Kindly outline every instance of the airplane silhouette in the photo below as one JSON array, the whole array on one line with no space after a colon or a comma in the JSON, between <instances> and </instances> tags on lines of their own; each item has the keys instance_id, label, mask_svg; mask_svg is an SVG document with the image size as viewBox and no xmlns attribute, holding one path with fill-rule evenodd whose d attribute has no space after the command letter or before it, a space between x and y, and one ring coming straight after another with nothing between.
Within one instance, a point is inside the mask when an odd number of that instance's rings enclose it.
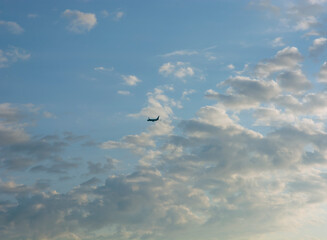
<instances>
[{"instance_id":1,"label":"airplane silhouette","mask_svg":"<svg viewBox=\"0 0 327 240\"><path fill-rule=\"evenodd\" d=\"M159 116L156 118L154 118L152 119L148 117L147 121L149 121L154 122L159 120Z\"/></svg>"}]
</instances>

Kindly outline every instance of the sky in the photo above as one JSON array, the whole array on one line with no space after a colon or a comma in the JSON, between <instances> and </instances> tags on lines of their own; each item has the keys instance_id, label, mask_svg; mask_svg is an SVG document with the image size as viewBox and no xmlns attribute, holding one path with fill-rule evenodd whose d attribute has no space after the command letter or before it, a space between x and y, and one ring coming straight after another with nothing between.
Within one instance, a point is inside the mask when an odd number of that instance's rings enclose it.
<instances>
[{"instance_id":1,"label":"sky","mask_svg":"<svg viewBox=\"0 0 327 240\"><path fill-rule=\"evenodd\" d=\"M327 238L327 125L327 84L326 36L327 0L321 0L140 0L92 0L48 1L0 0L0 237L7 240L252 240L323 240ZM157 123L145 120L161 116Z\"/></svg>"}]
</instances>

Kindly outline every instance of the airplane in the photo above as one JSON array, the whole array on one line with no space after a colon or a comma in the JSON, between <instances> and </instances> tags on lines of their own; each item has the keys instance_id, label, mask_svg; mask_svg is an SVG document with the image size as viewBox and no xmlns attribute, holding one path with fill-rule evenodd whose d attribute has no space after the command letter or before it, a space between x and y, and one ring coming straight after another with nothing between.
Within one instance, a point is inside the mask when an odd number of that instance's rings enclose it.
<instances>
[{"instance_id":1,"label":"airplane","mask_svg":"<svg viewBox=\"0 0 327 240\"><path fill-rule=\"evenodd\" d=\"M149 121L154 122L159 120L159 116L156 118L154 118L152 119L148 117L147 121Z\"/></svg>"}]
</instances>

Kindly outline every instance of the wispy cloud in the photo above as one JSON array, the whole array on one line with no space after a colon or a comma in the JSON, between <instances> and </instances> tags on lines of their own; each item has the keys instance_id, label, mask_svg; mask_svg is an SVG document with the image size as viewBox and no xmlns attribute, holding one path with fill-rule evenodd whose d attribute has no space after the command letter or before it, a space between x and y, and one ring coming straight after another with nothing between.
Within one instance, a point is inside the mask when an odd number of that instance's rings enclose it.
<instances>
[{"instance_id":1,"label":"wispy cloud","mask_svg":"<svg viewBox=\"0 0 327 240\"><path fill-rule=\"evenodd\" d=\"M285 45L285 43L283 41L282 37L278 37L274 39L271 44L272 44L273 47L281 47Z\"/></svg>"},{"instance_id":2,"label":"wispy cloud","mask_svg":"<svg viewBox=\"0 0 327 240\"><path fill-rule=\"evenodd\" d=\"M10 48L6 50L1 50L0 48L0 68L3 68L11 66L14 63L20 60L28 60L31 56L32 55L25 50L17 47L10 47Z\"/></svg>"},{"instance_id":3,"label":"wispy cloud","mask_svg":"<svg viewBox=\"0 0 327 240\"><path fill-rule=\"evenodd\" d=\"M76 33L84 33L89 31L93 28L94 28L97 23L96 15L92 13L85 13L77 10L73 10L67 9L61 15L70 20L70 22L67 28L68 30L73 32Z\"/></svg>"},{"instance_id":4,"label":"wispy cloud","mask_svg":"<svg viewBox=\"0 0 327 240\"><path fill-rule=\"evenodd\" d=\"M130 95L130 91L122 90L118 90L117 93L121 95Z\"/></svg>"},{"instance_id":5,"label":"wispy cloud","mask_svg":"<svg viewBox=\"0 0 327 240\"><path fill-rule=\"evenodd\" d=\"M21 34L25 31L24 30L20 25L15 22L10 21L6 21L0 20L0 26L2 26L6 28L7 30L13 34Z\"/></svg>"},{"instance_id":6,"label":"wispy cloud","mask_svg":"<svg viewBox=\"0 0 327 240\"><path fill-rule=\"evenodd\" d=\"M125 12L120 10L112 12L108 12L107 10L102 10L101 13L102 17L106 18L109 17L113 20L115 21L119 21L125 16Z\"/></svg>"},{"instance_id":7,"label":"wispy cloud","mask_svg":"<svg viewBox=\"0 0 327 240\"><path fill-rule=\"evenodd\" d=\"M179 50L172 52L161 55L163 57L181 56L188 56L195 55L199 54L198 51L190 50Z\"/></svg>"},{"instance_id":8,"label":"wispy cloud","mask_svg":"<svg viewBox=\"0 0 327 240\"><path fill-rule=\"evenodd\" d=\"M113 67L109 68L103 67L104 66L100 66L98 67L94 67L94 70L97 71L112 71L115 69Z\"/></svg>"}]
</instances>

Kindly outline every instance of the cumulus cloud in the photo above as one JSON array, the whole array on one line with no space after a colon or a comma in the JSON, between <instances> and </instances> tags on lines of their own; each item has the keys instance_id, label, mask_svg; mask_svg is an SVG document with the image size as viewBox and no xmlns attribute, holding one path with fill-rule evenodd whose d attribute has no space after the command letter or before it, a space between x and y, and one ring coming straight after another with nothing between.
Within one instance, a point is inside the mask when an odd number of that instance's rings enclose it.
<instances>
[{"instance_id":1,"label":"cumulus cloud","mask_svg":"<svg viewBox=\"0 0 327 240\"><path fill-rule=\"evenodd\" d=\"M107 157L106 160L106 162L102 164L103 163L97 162L98 163L90 162L89 160L88 165L89 173L87 174L93 175L102 174L106 173L106 174L111 170L115 168L119 161L116 159L112 159L114 158Z\"/></svg>"},{"instance_id":2,"label":"cumulus cloud","mask_svg":"<svg viewBox=\"0 0 327 240\"><path fill-rule=\"evenodd\" d=\"M122 77L126 85L133 86L135 86L140 82L142 81L134 75L122 75Z\"/></svg>"},{"instance_id":3,"label":"cumulus cloud","mask_svg":"<svg viewBox=\"0 0 327 240\"><path fill-rule=\"evenodd\" d=\"M326 49L327 43L327 38L321 37L322 38L318 38L314 40L312 46L309 47L309 51L312 56L317 56L321 54L322 54L322 52Z\"/></svg>"},{"instance_id":4,"label":"cumulus cloud","mask_svg":"<svg viewBox=\"0 0 327 240\"><path fill-rule=\"evenodd\" d=\"M2 26L6 28L10 33L15 34L21 34L25 31L24 30L20 25L15 22L10 21L6 21L0 20L0 26Z\"/></svg>"},{"instance_id":5,"label":"cumulus cloud","mask_svg":"<svg viewBox=\"0 0 327 240\"><path fill-rule=\"evenodd\" d=\"M146 118L150 115L159 115L163 120L152 124L143 132L124 136L118 141L109 140L99 145L108 152L118 148L128 149L135 152L138 163L132 171L121 173L113 171L121 161L109 157L100 161L86 160L87 173L83 176L92 176L65 193L52 192L46 181L28 185L20 184L13 181L0 181L0 192L12 196L14 200L0 203L0 234L8 239L12 236L24 239L34 238L71 239L120 239L167 238L176 240L185 238L195 240L205 236L209 239L220 238L228 240L242 238L254 239L258 232L258 225L261 236L266 236L272 229L280 231L292 225L295 229L319 220L317 213L327 201L326 186L326 175L318 168L327 164L327 139L323 124L315 119L304 118L300 115L310 112L317 117L326 105L326 93L307 93L300 96L283 95L277 82L256 79L244 76L237 76L229 78L217 87L225 87L218 92L209 89L206 94L219 99L218 104L201 106L193 119L184 119L175 125L171 124L175 118L173 107L177 107L176 101L169 97L170 86L161 86L148 93L147 105L137 113L129 116ZM219 95L243 98L243 102L255 102L259 107L253 109L254 126L246 127L234 115L233 108L228 107ZM43 141L35 140L46 144L48 148L36 144L33 148L26 146L16 147L15 152L22 153L26 156L36 156L31 149L45 151L43 158L47 158L49 153L61 152L65 147L58 144L68 137L73 142L76 138L67 133L63 138L59 136L49 136ZM17 122L21 117L14 109L3 105L3 119L8 122ZM34 173L41 171L49 172L60 169L54 163L68 163L56 160L47 165L38 162L32 171ZM265 135L252 129L259 126L269 127L269 132ZM267 102L277 104L264 107L259 105ZM108 175L104 181L98 177ZM235 223L239 230L235 233Z\"/></svg>"},{"instance_id":6,"label":"cumulus cloud","mask_svg":"<svg viewBox=\"0 0 327 240\"><path fill-rule=\"evenodd\" d=\"M266 60L268 61L258 63L255 69L256 74L261 77L268 77L272 75L272 74L276 72L295 69L295 68L299 67L299 63L304 59L296 47L287 47L283 49L277 52L277 53L273 58Z\"/></svg>"},{"instance_id":7,"label":"cumulus cloud","mask_svg":"<svg viewBox=\"0 0 327 240\"><path fill-rule=\"evenodd\" d=\"M61 14L66 18L70 20L69 26L68 24L67 29L72 32L77 33L84 33L89 31L93 28L94 28L97 23L96 15L92 13L85 13L77 10L73 10L67 9Z\"/></svg>"},{"instance_id":8,"label":"cumulus cloud","mask_svg":"<svg viewBox=\"0 0 327 240\"><path fill-rule=\"evenodd\" d=\"M279 85L274 81L265 81L243 76L237 76L235 77L231 77L221 83L217 85L218 87L229 86L229 88L226 94L216 92L211 89L206 92L205 96L212 99L216 99L227 107L235 110L239 110L244 109L256 107L262 102L266 102L277 96L281 91Z\"/></svg>"},{"instance_id":9,"label":"cumulus cloud","mask_svg":"<svg viewBox=\"0 0 327 240\"><path fill-rule=\"evenodd\" d=\"M281 87L285 90L291 91L294 92L300 92L304 90L308 90L311 86L311 84L310 82L302 72L300 69L296 69L298 70L290 71L286 71L282 73L277 76L277 81Z\"/></svg>"},{"instance_id":10,"label":"cumulus cloud","mask_svg":"<svg viewBox=\"0 0 327 240\"><path fill-rule=\"evenodd\" d=\"M164 64L159 68L159 73L165 76L168 76L173 75L174 77L182 79L186 77L190 77L194 75L195 73L194 69L187 63L181 62L173 63L169 62Z\"/></svg>"}]
</instances>

